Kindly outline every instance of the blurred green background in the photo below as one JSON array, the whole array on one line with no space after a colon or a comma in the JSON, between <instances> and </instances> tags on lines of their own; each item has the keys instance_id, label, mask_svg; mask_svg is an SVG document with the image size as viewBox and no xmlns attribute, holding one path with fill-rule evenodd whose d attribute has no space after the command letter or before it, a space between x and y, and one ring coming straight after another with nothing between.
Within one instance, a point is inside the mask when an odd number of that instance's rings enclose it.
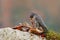
<instances>
[{"instance_id":1,"label":"blurred green background","mask_svg":"<svg viewBox=\"0 0 60 40\"><path fill-rule=\"evenodd\" d=\"M48 29L55 30L53 31L60 32L60 0L0 0L0 27L5 27L10 26L8 27L13 27L21 22L26 21L26 19L30 13L29 12L33 11L34 12L42 16L42 17L44 21L48 27Z\"/></svg>"}]
</instances>

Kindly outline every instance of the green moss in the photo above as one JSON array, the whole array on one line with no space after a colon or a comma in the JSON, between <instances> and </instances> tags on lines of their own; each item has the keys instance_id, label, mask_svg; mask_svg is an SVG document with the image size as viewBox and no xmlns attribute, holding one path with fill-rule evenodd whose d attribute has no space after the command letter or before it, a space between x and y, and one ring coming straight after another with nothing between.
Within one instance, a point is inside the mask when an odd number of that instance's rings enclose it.
<instances>
[{"instance_id":1,"label":"green moss","mask_svg":"<svg viewBox=\"0 0 60 40\"><path fill-rule=\"evenodd\" d=\"M57 33L53 31L49 31L47 34L46 38L48 39L46 40L60 40L60 33Z\"/></svg>"}]
</instances>

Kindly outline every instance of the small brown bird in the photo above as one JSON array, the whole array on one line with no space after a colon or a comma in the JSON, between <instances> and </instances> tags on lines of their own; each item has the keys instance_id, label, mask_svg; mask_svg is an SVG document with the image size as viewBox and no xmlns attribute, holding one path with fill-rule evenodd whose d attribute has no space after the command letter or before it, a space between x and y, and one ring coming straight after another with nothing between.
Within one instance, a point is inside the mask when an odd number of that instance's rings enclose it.
<instances>
[{"instance_id":1,"label":"small brown bird","mask_svg":"<svg viewBox=\"0 0 60 40\"><path fill-rule=\"evenodd\" d=\"M23 25L19 25L12 29L16 29L21 31L28 32L38 35L40 35L41 31L36 28L29 26L25 24Z\"/></svg>"}]
</instances>

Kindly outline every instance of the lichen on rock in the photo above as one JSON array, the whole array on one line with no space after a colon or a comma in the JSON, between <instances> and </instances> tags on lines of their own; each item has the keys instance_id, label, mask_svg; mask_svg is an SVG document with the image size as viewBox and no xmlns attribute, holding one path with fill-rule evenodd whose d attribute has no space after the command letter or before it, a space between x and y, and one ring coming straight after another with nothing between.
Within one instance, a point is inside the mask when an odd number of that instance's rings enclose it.
<instances>
[{"instance_id":1,"label":"lichen on rock","mask_svg":"<svg viewBox=\"0 0 60 40\"><path fill-rule=\"evenodd\" d=\"M0 40L43 40L41 38L36 35L32 34L34 35L32 37L31 33L27 32L24 32L19 30L15 30L11 28L3 28L1 29L0 30Z\"/></svg>"}]
</instances>

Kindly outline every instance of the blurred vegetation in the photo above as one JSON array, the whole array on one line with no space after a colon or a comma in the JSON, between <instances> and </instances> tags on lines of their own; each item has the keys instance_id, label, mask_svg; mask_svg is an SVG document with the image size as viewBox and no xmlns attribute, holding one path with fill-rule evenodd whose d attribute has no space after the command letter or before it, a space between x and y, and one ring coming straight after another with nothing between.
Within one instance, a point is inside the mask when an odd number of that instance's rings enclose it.
<instances>
[{"instance_id":1,"label":"blurred vegetation","mask_svg":"<svg viewBox=\"0 0 60 40\"><path fill-rule=\"evenodd\" d=\"M56 31L49 30L49 32L48 32L46 37L47 39L48 40L60 40L60 33L54 32Z\"/></svg>"}]
</instances>

